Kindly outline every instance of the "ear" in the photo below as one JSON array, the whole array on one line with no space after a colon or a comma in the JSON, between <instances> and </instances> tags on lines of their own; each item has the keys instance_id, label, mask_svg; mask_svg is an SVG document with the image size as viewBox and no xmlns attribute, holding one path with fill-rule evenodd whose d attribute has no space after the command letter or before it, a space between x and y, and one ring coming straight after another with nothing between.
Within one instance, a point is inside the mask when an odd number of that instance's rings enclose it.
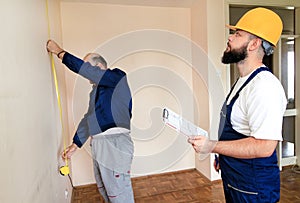
<instances>
[{"instance_id":1,"label":"ear","mask_svg":"<svg viewBox=\"0 0 300 203\"><path fill-rule=\"evenodd\" d=\"M106 70L106 68L100 63L98 63L97 66L101 68L99 69Z\"/></svg>"},{"instance_id":2,"label":"ear","mask_svg":"<svg viewBox=\"0 0 300 203\"><path fill-rule=\"evenodd\" d=\"M260 45L261 47L262 41L262 40L256 37L256 38L253 39L249 42L248 47L249 51L253 51L257 49L259 49Z\"/></svg>"}]
</instances>

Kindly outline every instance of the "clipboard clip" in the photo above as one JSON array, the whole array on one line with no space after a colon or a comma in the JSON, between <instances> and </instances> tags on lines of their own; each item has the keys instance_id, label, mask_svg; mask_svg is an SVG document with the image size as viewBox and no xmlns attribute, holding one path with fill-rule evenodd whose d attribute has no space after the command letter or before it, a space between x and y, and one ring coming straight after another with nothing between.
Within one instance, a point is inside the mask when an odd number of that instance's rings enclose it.
<instances>
[{"instance_id":1,"label":"clipboard clip","mask_svg":"<svg viewBox=\"0 0 300 203\"><path fill-rule=\"evenodd\" d=\"M164 120L168 119L169 113L167 109L165 107L163 110L163 115L162 116Z\"/></svg>"}]
</instances>

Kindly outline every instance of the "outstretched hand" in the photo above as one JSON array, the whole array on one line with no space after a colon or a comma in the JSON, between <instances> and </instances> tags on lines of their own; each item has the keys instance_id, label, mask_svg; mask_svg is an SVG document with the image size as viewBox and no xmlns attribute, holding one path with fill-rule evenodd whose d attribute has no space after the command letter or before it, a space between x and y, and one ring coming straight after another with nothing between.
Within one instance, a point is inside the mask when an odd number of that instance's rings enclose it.
<instances>
[{"instance_id":1,"label":"outstretched hand","mask_svg":"<svg viewBox=\"0 0 300 203\"><path fill-rule=\"evenodd\" d=\"M56 55L62 51L64 50L54 41L50 39L51 40L48 40L46 45L47 51L52 53L56 54Z\"/></svg>"},{"instance_id":2,"label":"outstretched hand","mask_svg":"<svg viewBox=\"0 0 300 203\"><path fill-rule=\"evenodd\" d=\"M66 148L62 153L62 158L63 160L70 159L73 154L74 154L77 149L78 148L76 144L73 143L73 144Z\"/></svg>"}]
</instances>

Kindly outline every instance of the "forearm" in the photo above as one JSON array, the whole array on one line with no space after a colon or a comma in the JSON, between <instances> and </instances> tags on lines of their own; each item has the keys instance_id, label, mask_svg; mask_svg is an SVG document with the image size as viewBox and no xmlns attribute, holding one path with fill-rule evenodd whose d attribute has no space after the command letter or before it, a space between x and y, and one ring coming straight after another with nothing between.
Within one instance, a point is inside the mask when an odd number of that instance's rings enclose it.
<instances>
[{"instance_id":1,"label":"forearm","mask_svg":"<svg viewBox=\"0 0 300 203\"><path fill-rule=\"evenodd\" d=\"M215 143L215 146L213 150L214 153L218 153L224 155L237 158L245 158L243 159L258 158L267 157L271 156L275 149L277 145L278 141L274 140L264 140L256 139L252 137L248 137L248 138L230 141L219 141Z\"/></svg>"},{"instance_id":2,"label":"forearm","mask_svg":"<svg viewBox=\"0 0 300 203\"><path fill-rule=\"evenodd\" d=\"M77 130L73 138L73 143L77 145L80 149L85 142L86 142L90 135L89 130L87 118L88 120L88 113L86 113L80 122L77 128Z\"/></svg>"},{"instance_id":3,"label":"forearm","mask_svg":"<svg viewBox=\"0 0 300 203\"><path fill-rule=\"evenodd\" d=\"M64 56L66 52L65 50L61 50L61 51L57 53L57 57L62 60L63 60Z\"/></svg>"},{"instance_id":4,"label":"forearm","mask_svg":"<svg viewBox=\"0 0 300 203\"><path fill-rule=\"evenodd\" d=\"M58 56L63 58L60 59L62 59L62 63L66 65L70 70L78 74L80 71L84 62L83 60L73 55L68 53L69 52L64 52Z\"/></svg>"}]
</instances>

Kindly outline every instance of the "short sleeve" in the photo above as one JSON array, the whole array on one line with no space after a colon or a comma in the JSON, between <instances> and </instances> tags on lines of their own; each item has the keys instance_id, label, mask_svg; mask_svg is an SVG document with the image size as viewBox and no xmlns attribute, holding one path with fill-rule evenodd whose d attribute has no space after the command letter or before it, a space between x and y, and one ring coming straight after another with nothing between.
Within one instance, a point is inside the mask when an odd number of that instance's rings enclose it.
<instances>
[{"instance_id":1,"label":"short sleeve","mask_svg":"<svg viewBox=\"0 0 300 203\"><path fill-rule=\"evenodd\" d=\"M255 88L251 89L248 96L246 104L247 114L249 125L250 135L258 139L278 140L282 141L282 129L283 115L285 111L287 102L284 91L279 81L272 79L265 78L261 79L258 79L255 84ZM266 77L274 76L269 73L263 73L266 74L270 74ZM264 79L265 79L269 82L265 82Z\"/></svg>"}]
</instances>

